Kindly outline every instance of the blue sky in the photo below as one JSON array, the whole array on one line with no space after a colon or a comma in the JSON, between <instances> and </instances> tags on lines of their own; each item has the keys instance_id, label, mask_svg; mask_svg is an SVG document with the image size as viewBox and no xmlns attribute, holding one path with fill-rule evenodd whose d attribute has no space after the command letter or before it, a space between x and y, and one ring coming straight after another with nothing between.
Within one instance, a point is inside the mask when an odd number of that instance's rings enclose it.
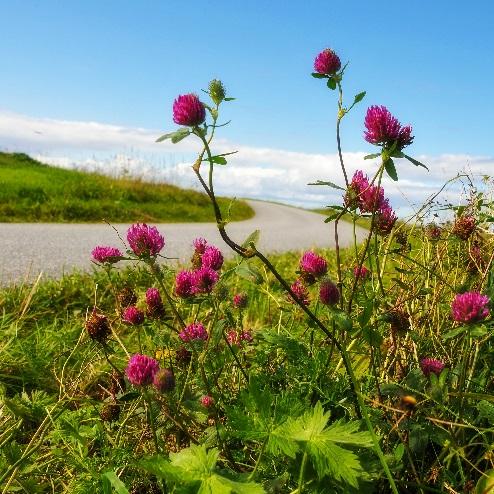
<instances>
[{"instance_id":1,"label":"blue sky","mask_svg":"<svg viewBox=\"0 0 494 494\"><path fill-rule=\"evenodd\" d=\"M334 126L336 95L325 88L323 83L310 77L314 57L322 48L331 47L349 64L344 84L347 101L363 89L368 95L343 125L343 145L350 152L373 152L363 140L363 117L368 104L384 104L404 123L412 123L416 139L410 151L416 155L439 156L443 154L494 157L493 116L494 40L491 30L494 17L494 2L487 1L456 2L452 1L378 2L350 1L185 1L16 1L0 0L2 24L0 95L0 112L56 121L94 122L132 128L168 130L173 127L170 107L177 94L201 90L212 77L220 77L236 100L225 109L225 118L234 120L221 134L226 139L244 146L313 154L335 153ZM0 134L0 146L14 147L5 131ZM57 151L52 143L49 151Z\"/></svg>"}]
</instances>

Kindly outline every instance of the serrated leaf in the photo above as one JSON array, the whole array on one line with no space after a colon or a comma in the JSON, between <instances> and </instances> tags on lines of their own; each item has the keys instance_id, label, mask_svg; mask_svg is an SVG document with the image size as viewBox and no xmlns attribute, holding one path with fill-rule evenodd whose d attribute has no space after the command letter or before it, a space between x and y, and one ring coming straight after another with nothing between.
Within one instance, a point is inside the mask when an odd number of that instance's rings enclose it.
<instances>
[{"instance_id":1,"label":"serrated leaf","mask_svg":"<svg viewBox=\"0 0 494 494\"><path fill-rule=\"evenodd\" d=\"M359 93L354 97L354 105L362 101L366 94L366 91L363 91Z\"/></svg>"},{"instance_id":2,"label":"serrated leaf","mask_svg":"<svg viewBox=\"0 0 494 494\"><path fill-rule=\"evenodd\" d=\"M325 181L317 180L317 181L313 183L309 183L308 185L322 185L332 187L332 188L340 190L345 191L345 189L329 181Z\"/></svg>"},{"instance_id":3,"label":"serrated leaf","mask_svg":"<svg viewBox=\"0 0 494 494\"><path fill-rule=\"evenodd\" d=\"M416 166L419 166L424 168L429 171L428 167L422 163L415 159L405 154L403 154L404 159L405 158Z\"/></svg>"},{"instance_id":4,"label":"serrated leaf","mask_svg":"<svg viewBox=\"0 0 494 494\"><path fill-rule=\"evenodd\" d=\"M391 158L388 158L384 164L385 169L387 173L393 181L397 181L399 179L398 178L394 162Z\"/></svg>"},{"instance_id":5,"label":"serrated leaf","mask_svg":"<svg viewBox=\"0 0 494 494\"><path fill-rule=\"evenodd\" d=\"M117 494L129 494L129 492L125 485L119 478L114 471L104 472L101 476L103 485L104 490L105 488L105 493L112 493L111 486ZM108 486L110 486L110 490L108 490Z\"/></svg>"}]
</instances>

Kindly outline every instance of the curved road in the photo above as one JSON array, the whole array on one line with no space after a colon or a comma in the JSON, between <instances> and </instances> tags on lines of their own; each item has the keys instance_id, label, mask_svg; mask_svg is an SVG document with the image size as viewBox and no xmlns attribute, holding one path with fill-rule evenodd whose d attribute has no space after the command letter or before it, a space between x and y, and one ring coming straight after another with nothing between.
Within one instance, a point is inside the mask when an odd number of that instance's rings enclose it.
<instances>
[{"instance_id":1,"label":"curved road","mask_svg":"<svg viewBox=\"0 0 494 494\"><path fill-rule=\"evenodd\" d=\"M5 285L34 279L42 271L44 276L55 277L74 269L89 270L94 266L90 260L90 253L95 245L111 245L122 248L122 242L118 238L114 229L105 224L7 223L2 223L0 227L0 284ZM258 246L261 251L268 253L307 249L315 247L335 247L334 230L331 224L324 224L322 215L288 206L265 202L248 200L248 202L255 211L255 216L248 220L232 223L227 226L227 231L234 240L241 244L256 228L262 232ZM165 249L161 252L165 256L187 262L193 251L192 240L200 236L206 238L208 242L221 248L226 257L233 255L219 235L215 223L169 223L156 225L165 238ZM352 224L341 222L339 229L340 247L352 244ZM123 239L129 225L123 224L114 225ZM357 228L357 240L362 241L367 231L363 229Z\"/></svg>"}]
</instances>

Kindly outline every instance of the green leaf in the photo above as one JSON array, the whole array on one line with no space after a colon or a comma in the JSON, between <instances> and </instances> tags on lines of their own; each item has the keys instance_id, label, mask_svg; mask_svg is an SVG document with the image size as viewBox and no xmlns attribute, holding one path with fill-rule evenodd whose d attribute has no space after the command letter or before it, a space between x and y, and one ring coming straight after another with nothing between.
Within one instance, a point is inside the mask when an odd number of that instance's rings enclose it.
<instances>
[{"instance_id":1,"label":"green leaf","mask_svg":"<svg viewBox=\"0 0 494 494\"><path fill-rule=\"evenodd\" d=\"M330 223L328 222L335 220L339 215L340 217L341 212L336 212L325 218L324 223Z\"/></svg>"},{"instance_id":2,"label":"green leaf","mask_svg":"<svg viewBox=\"0 0 494 494\"><path fill-rule=\"evenodd\" d=\"M330 77L327 82L327 86L332 90L335 90L336 88L336 81L332 78Z\"/></svg>"},{"instance_id":3,"label":"green leaf","mask_svg":"<svg viewBox=\"0 0 494 494\"><path fill-rule=\"evenodd\" d=\"M157 142L161 142L168 139L171 139L172 143L177 143L189 135L191 132L189 128L183 127L171 133L166 134L160 137L155 141Z\"/></svg>"},{"instance_id":4,"label":"green leaf","mask_svg":"<svg viewBox=\"0 0 494 494\"><path fill-rule=\"evenodd\" d=\"M211 158L211 162L217 164L221 165L225 165L227 164L227 160L222 156L212 156Z\"/></svg>"},{"instance_id":5,"label":"green leaf","mask_svg":"<svg viewBox=\"0 0 494 494\"><path fill-rule=\"evenodd\" d=\"M494 494L494 469L486 471L478 481L475 489L474 494Z\"/></svg>"},{"instance_id":6,"label":"green leaf","mask_svg":"<svg viewBox=\"0 0 494 494\"><path fill-rule=\"evenodd\" d=\"M399 179L398 178L395 166L393 160L389 157L384 164L385 169L388 174L392 180L396 181Z\"/></svg>"},{"instance_id":7,"label":"green leaf","mask_svg":"<svg viewBox=\"0 0 494 494\"><path fill-rule=\"evenodd\" d=\"M309 183L308 185L323 185L331 187L335 189L345 191L345 189L329 181L325 181L317 180L317 181L313 183Z\"/></svg>"},{"instance_id":8,"label":"green leaf","mask_svg":"<svg viewBox=\"0 0 494 494\"><path fill-rule=\"evenodd\" d=\"M338 327L343 330L347 332L352 332L352 322L348 314L340 309L336 308L332 310L332 317Z\"/></svg>"},{"instance_id":9,"label":"green leaf","mask_svg":"<svg viewBox=\"0 0 494 494\"><path fill-rule=\"evenodd\" d=\"M258 242L260 238L260 230L257 229L252 232L241 245L242 247L247 248L252 244L256 245Z\"/></svg>"},{"instance_id":10,"label":"green leaf","mask_svg":"<svg viewBox=\"0 0 494 494\"><path fill-rule=\"evenodd\" d=\"M258 285L264 282L263 277L261 273L252 263L248 261L244 261L235 268L235 273L242 278L247 280Z\"/></svg>"},{"instance_id":11,"label":"green leaf","mask_svg":"<svg viewBox=\"0 0 494 494\"><path fill-rule=\"evenodd\" d=\"M117 494L129 494L128 490L124 484L118 477L114 471L108 471L101 475L103 486L104 494L109 494L112 492L111 488L112 486Z\"/></svg>"},{"instance_id":12,"label":"green leaf","mask_svg":"<svg viewBox=\"0 0 494 494\"><path fill-rule=\"evenodd\" d=\"M442 336L442 340L445 341L449 339L453 338L465 332L469 329L468 326L461 326L459 327L454 329L448 332Z\"/></svg>"},{"instance_id":13,"label":"green leaf","mask_svg":"<svg viewBox=\"0 0 494 494\"><path fill-rule=\"evenodd\" d=\"M194 492L205 494L264 494L264 489L259 484L252 482L243 482L241 476L232 473L233 480L217 472L216 465L219 454L218 449L213 448L208 451L204 445L194 445L175 453L170 453L170 462L159 456L140 461L140 466L156 476L165 480L169 483L181 486L189 484L194 487Z\"/></svg>"},{"instance_id":14,"label":"green leaf","mask_svg":"<svg viewBox=\"0 0 494 494\"><path fill-rule=\"evenodd\" d=\"M177 130L171 138L172 143L178 143L190 134L190 130L186 128L182 128L178 130Z\"/></svg>"},{"instance_id":15,"label":"green leaf","mask_svg":"<svg viewBox=\"0 0 494 494\"><path fill-rule=\"evenodd\" d=\"M236 99L237 98L231 97L226 97L225 96L224 101L232 101Z\"/></svg>"},{"instance_id":16,"label":"green leaf","mask_svg":"<svg viewBox=\"0 0 494 494\"><path fill-rule=\"evenodd\" d=\"M297 419L290 418L282 428L287 439L292 439L300 445L301 449L308 454L320 479L328 474L338 481L344 481L354 487L358 487L358 479L364 471L356 454L338 445L339 443L356 447L372 447L372 441L368 432L357 432L360 425L356 422L337 422L326 428L329 417L329 412L324 412L321 404L318 402L314 408Z\"/></svg>"},{"instance_id":17,"label":"green leaf","mask_svg":"<svg viewBox=\"0 0 494 494\"><path fill-rule=\"evenodd\" d=\"M373 159L378 157L381 156L381 153L375 153L371 154L364 156L364 160Z\"/></svg>"},{"instance_id":18,"label":"green leaf","mask_svg":"<svg viewBox=\"0 0 494 494\"><path fill-rule=\"evenodd\" d=\"M353 106L354 105L358 103L363 100L363 99L366 95L366 91L365 91L358 93L354 98Z\"/></svg>"},{"instance_id":19,"label":"green leaf","mask_svg":"<svg viewBox=\"0 0 494 494\"><path fill-rule=\"evenodd\" d=\"M404 158L405 158L416 166L419 166L424 168L427 170L429 170L428 167L417 160L405 154L403 154Z\"/></svg>"},{"instance_id":20,"label":"green leaf","mask_svg":"<svg viewBox=\"0 0 494 494\"><path fill-rule=\"evenodd\" d=\"M312 77L320 79L329 77L325 74L315 73L315 72L311 74L312 76Z\"/></svg>"}]
</instances>

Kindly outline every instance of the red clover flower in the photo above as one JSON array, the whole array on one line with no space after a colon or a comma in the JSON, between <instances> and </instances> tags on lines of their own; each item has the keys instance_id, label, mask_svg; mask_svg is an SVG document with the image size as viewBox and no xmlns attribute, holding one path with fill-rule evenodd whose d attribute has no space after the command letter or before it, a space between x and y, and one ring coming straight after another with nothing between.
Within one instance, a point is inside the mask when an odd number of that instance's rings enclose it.
<instances>
[{"instance_id":1,"label":"red clover flower","mask_svg":"<svg viewBox=\"0 0 494 494\"><path fill-rule=\"evenodd\" d=\"M153 383L155 389L161 393L165 393L171 391L175 388L175 377L173 371L170 369L166 368L158 370L154 376Z\"/></svg>"},{"instance_id":2,"label":"red clover flower","mask_svg":"<svg viewBox=\"0 0 494 494\"><path fill-rule=\"evenodd\" d=\"M131 383L136 386L143 386L151 384L155 376L159 369L159 363L154 359L145 355L139 354L135 354L130 359L126 371L126 376Z\"/></svg>"},{"instance_id":3,"label":"red clover flower","mask_svg":"<svg viewBox=\"0 0 494 494\"><path fill-rule=\"evenodd\" d=\"M146 292L146 298L147 312L149 316L154 317L161 317L164 313L164 308L161 296L157 288L149 288Z\"/></svg>"},{"instance_id":4,"label":"red clover flower","mask_svg":"<svg viewBox=\"0 0 494 494\"><path fill-rule=\"evenodd\" d=\"M425 377L429 377L429 375L433 373L439 376L444 368L445 367L444 363L438 360L430 358L425 358L420 361L420 367Z\"/></svg>"},{"instance_id":5,"label":"red clover flower","mask_svg":"<svg viewBox=\"0 0 494 494\"><path fill-rule=\"evenodd\" d=\"M307 289L303 282L298 278L290 287L292 291L296 296L299 301L304 305L308 306L310 301L309 298L309 294ZM295 303L290 295L288 300L292 303Z\"/></svg>"},{"instance_id":6,"label":"red clover flower","mask_svg":"<svg viewBox=\"0 0 494 494\"><path fill-rule=\"evenodd\" d=\"M233 306L238 309L243 309L247 307L248 302L248 298L247 294L243 293L240 293L233 296Z\"/></svg>"},{"instance_id":7,"label":"red clover flower","mask_svg":"<svg viewBox=\"0 0 494 494\"><path fill-rule=\"evenodd\" d=\"M192 290L194 294L205 293L210 293L213 289L219 279L218 273L214 270L208 267L203 267L193 272L193 283Z\"/></svg>"},{"instance_id":8,"label":"red clover flower","mask_svg":"<svg viewBox=\"0 0 494 494\"><path fill-rule=\"evenodd\" d=\"M175 282L175 291L176 295L182 298L188 298L194 295L194 276L192 272L188 271L181 271L176 275Z\"/></svg>"},{"instance_id":9,"label":"red clover flower","mask_svg":"<svg viewBox=\"0 0 494 494\"><path fill-rule=\"evenodd\" d=\"M179 95L175 100L173 104L173 120L176 124L186 126L194 127L200 125L205 121L206 115L205 107L196 94L187 94L185 95Z\"/></svg>"},{"instance_id":10,"label":"red clover flower","mask_svg":"<svg viewBox=\"0 0 494 494\"><path fill-rule=\"evenodd\" d=\"M128 230L127 235L127 239L132 250L137 256L156 256L161 251L165 244L164 238L158 231L156 227L150 227L145 224L140 224L138 223L131 226Z\"/></svg>"},{"instance_id":11,"label":"red clover flower","mask_svg":"<svg viewBox=\"0 0 494 494\"><path fill-rule=\"evenodd\" d=\"M221 252L217 247L213 246L206 246L201 259L202 263L202 267L210 268L216 271L220 270L223 264L224 260L223 256Z\"/></svg>"},{"instance_id":12,"label":"red clover flower","mask_svg":"<svg viewBox=\"0 0 494 494\"><path fill-rule=\"evenodd\" d=\"M340 293L338 288L335 283L328 279L324 279L320 284L319 297L320 302L325 305L331 306L335 305L339 302L340 298Z\"/></svg>"},{"instance_id":13,"label":"red clover flower","mask_svg":"<svg viewBox=\"0 0 494 494\"><path fill-rule=\"evenodd\" d=\"M488 296L480 294L479 292L474 291L472 292L467 292L456 295L452 303L452 316L455 321L461 323L473 323L482 321L489 316L489 309L488 307L490 300Z\"/></svg>"},{"instance_id":14,"label":"red clover flower","mask_svg":"<svg viewBox=\"0 0 494 494\"><path fill-rule=\"evenodd\" d=\"M123 321L130 325L136 326L142 324L144 321L144 314L141 310L134 306L129 306L124 310L122 318L123 318Z\"/></svg>"},{"instance_id":15,"label":"red clover flower","mask_svg":"<svg viewBox=\"0 0 494 494\"><path fill-rule=\"evenodd\" d=\"M327 264L326 260L322 257L311 251L306 251L303 255L299 263L300 270L302 271L302 275L308 283L312 283L315 278L319 278L323 276L327 273Z\"/></svg>"},{"instance_id":16,"label":"red clover flower","mask_svg":"<svg viewBox=\"0 0 494 494\"><path fill-rule=\"evenodd\" d=\"M326 48L316 56L314 63L314 71L317 73L327 75L333 75L340 70L341 66L341 62L339 57L332 49Z\"/></svg>"},{"instance_id":17,"label":"red clover flower","mask_svg":"<svg viewBox=\"0 0 494 494\"><path fill-rule=\"evenodd\" d=\"M96 246L92 251L93 260L99 263L104 264L104 263L111 264L118 262L123 256L122 252L117 248L106 246Z\"/></svg>"},{"instance_id":18,"label":"red clover flower","mask_svg":"<svg viewBox=\"0 0 494 494\"><path fill-rule=\"evenodd\" d=\"M206 330L203 325L204 324L198 323L192 323L185 328L179 333L179 337L182 341L187 343L196 340L196 341L201 340L208 340L208 334Z\"/></svg>"},{"instance_id":19,"label":"red clover flower","mask_svg":"<svg viewBox=\"0 0 494 494\"><path fill-rule=\"evenodd\" d=\"M412 130L411 126L402 127L400 123L389 111L385 106L377 106L375 105L368 108L364 123L366 128L364 135L365 140L369 143L386 147L391 147L396 140L398 150L402 149L406 146L412 143L414 138L411 134Z\"/></svg>"}]
</instances>

